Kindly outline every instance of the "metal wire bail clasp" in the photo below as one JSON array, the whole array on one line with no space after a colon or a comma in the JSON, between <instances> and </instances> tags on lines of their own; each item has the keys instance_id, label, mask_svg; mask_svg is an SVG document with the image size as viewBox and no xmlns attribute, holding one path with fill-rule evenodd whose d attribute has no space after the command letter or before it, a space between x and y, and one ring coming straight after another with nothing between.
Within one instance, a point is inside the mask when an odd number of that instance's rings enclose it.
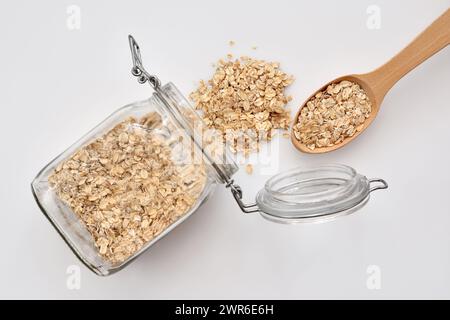
<instances>
[{"instance_id":1,"label":"metal wire bail clasp","mask_svg":"<svg viewBox=\"0 0 450 320\"><path fill-rule=\"evenodd\" d=\"M151 86L156 90L160 88L160 80L155 76L148 73L143 66L140 51L139 45L138 44L132 35L128 36L132 58L133 66L131 72L134 76L138 77L138 82L142 84L148 81Z\"/></svg>"},{"instance_id":2,"label":"metal wire bail clasp","mask_svg":"<svg viewBox=\"0 0 450 320\"><path fill-rule=\"evenodd\" d=\"M242 201L243 194L242 190L240 186L235 184L233 180L228 180L225 187L230 188L231 191L233 196L238 204L241 210L245 213L252 213L259 212L259 209L256 203L246 204Z\"/></svg>"}]
</instances>

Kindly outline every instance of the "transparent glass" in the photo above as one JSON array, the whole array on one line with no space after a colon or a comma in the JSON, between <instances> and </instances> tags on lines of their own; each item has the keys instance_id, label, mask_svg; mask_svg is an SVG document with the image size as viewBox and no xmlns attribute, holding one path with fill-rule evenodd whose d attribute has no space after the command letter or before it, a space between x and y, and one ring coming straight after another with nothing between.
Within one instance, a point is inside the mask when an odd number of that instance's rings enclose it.
<instances>
[{"instance_id":1,"label":"transparent glass","mask_svg":"<svg viewBox=\"0 0 450 320\"><path fill-rule=\"evenodd\" d=\"M380 178L371 180L356 172L352 167L336 164L331 164L308 168L296 168L274 176L266 182L265 187L257 194L256 201L262 216L272 221L284 223L319 222L329 221L338 217L349 214L363 207L368 202L371 191L388 188L386 182ZM381 183L371 188L370 183Z\"/></svg>"},{"instance_id":2,"label":"transparent glass","mask_svg":"<svg viewBox=\"0 0 450 320\"><path fill-rule=\"evenodd\" d=\"M173 84L169 83L161 88L159 96L154 94L150 99L128 105L118 110L59 155L41 170L32 183L32 192L41 210L79 259L90 269L98 275L109 275L123 268L194 213L197 209L212 193L216 184L222 182L217 176L216 171L209 162L205 162L207 177L203 190L193 206L182 216L131 256L121 263L111 263L100 255L92 236L78 216L64 202L60 200L55 191L49 183L48 178L59 164L71 157L74 152L103 135L125 119L131 117L140 118L150 112L157 112L161 117L162 125L156 133L164 139L170 140L170 149L175 153L185 149L181 148L178 141L189 141L195 133L183 127L180 127L180 123L173 117L180 117L180 112L184 114L195 114L190 106ZM237 171L237 167L231 159L227 159L221 166L230 176ZM174 110L168 110L166 105L161 102L161 93L165 99L171 103ZM193 152L200 155L204 152L195 146ZM177 139L173 139L176 130Z\"/></svg>"}]
</instances>

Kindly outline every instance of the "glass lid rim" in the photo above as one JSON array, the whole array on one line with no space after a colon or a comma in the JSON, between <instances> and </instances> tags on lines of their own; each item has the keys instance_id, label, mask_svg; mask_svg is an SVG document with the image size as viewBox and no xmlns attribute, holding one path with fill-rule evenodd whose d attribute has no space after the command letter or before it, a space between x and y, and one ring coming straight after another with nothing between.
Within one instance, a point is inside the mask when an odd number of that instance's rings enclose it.
<instances>
[{"instance_id":1,"label":"glass lid rim","mask_svg":"<svg viewBox=\"0 0 450 320\"><path fill-rule=\"evenodd\" d=\"M297 214L299 215L284 216L273 212L277 209L271 210L264 210L269 207L258 201L257 201L260 213L274 217L278 219L290 221L289 220L309 219L318 218L322 218L327 216L331 216L343 212L347 211L359 206L362 203L370 198L370 192L368 188L367 191L362 194L363 196L356 202L343 208L336 210L327 211L323 212L314 212L310 213L306 212ZM285 210L281 209L282 212L294 213L294 211ZM260 197L258 192L257 199Z\"/></svg>"},{"instance_id":2,"label":"glass lid rim","mask_svg":"<svg viewBox=\"0 0 450 320\"><path fill-rule=\"evenodd\" d=\"M286 224L290 224L312 222L324 222L328 221L333 220L339 217L348 215L355 212L361 208L366 205L370 198L370 191L368 194L355 204L347 208L336 211L324 213L320 213L297 216L285 217L264 211L265 210L260 210L260 215L264 218L273 221Z\"/></svg>"},{"instance_id":3,"label":"glass lid rim","mask_svg":"<svg viewBox=\"0 0 450 320\"><path fill-rule=\"evenodd\" d=\"M273 185L290 176L295 173L303 173L322 170L328 168L332 170L339 169L343 169L348 172L350 176L344 184L326 190L327 193L335 191L352 182L352 181L359 173L353 168L347 165L341 164L320 164L318 165L310 165L295 167L291 169L286 170L274 175L267 180L264 185L264 189L269 193L275 196L282 196L286 195L285 193L272 189ZM294 193L290 193L290 195L297 195ZM317 178L318 181L321 178ZM301 196L302 194L296 194ZM298 170L301 169L301 171Z\"/></svg>"}]
</instances>

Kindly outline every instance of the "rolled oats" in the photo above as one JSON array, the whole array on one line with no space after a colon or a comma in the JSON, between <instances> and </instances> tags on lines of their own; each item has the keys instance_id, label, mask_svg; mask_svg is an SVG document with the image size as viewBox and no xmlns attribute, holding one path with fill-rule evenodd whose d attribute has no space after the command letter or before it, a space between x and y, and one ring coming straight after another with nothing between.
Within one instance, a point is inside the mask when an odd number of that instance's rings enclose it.
<instances>
[{"instance_id":1,"label":"rolled oats","mask_svg":"<svg viewBox=\"0 0 450 320\"><path fill-rule=\"evenodd\" d=\"M300 114L293 127L293 131L295 138L312 150L316 148L327 147L339 144L346 138L352 136L356 133L362 130L365 120L370 116L372 105L365 91L356 83L344 80L338 83L331 84L324 90L318 93L307 102L300 112Z\"/></svg>"},{"instance_id":2,"label":"rolled oats","mask_svg":"<svg viewBox=\"0 0 450 320\"><path fill-rule=\"evenodd\" d=\"M279 63L269 62L245 57L234 60L219 60L213 77L208 82L200 81L200 85L190 96L197 108L203 111L203 119L206 125L219 131L222 137L233 153L242 152L246 157L251 152L259 152L259 141L268 141L272 138L274 129L288 129L290 120L290 112L284 108L291 98L284 95L284 89L293 82L293 77L280 70Z\"/></svg>"},{"instance_id":3,"label":"rolled oats","mask_svg":"<svg viewBox=\"0 0 450 320\"><path fill-rule=\"evenodd\" d=\"M49 177L49 182L58 196L81 220L91 234L101 256L113 263L123 262L186 213L196 202L202 192L206 182L206 174L203 164L175 165L171 158L171 150L165 140L153 133L151 129L161 124L159 114L151 113L138 120L130 118L120 123L104 135L78 150L68 159L61 163Z\"/></svg>"}]
</instances>

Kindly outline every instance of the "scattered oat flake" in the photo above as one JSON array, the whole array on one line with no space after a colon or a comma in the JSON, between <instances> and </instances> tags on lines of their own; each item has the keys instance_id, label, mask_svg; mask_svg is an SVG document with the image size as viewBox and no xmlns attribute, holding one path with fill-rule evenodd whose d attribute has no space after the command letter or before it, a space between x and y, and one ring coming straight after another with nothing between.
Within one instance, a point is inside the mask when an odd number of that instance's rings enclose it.
<instances>
[{"instance_id":1,"label":"scattered oat flake","mask_svg":"<svg viewBox=\"0 0 450 320\"><path fill-rule=\"evenodd\" d=\"M258 47L256 46L252 46L251 49L253 50L257 50Z\"/></svg>"},{"instance_id":2,"label":"scattered oat flake","mask_svg":"<svg viewBox=\"0 0 450 320\"><path fill-rule=\"evenodd\" d=\"M229 46L234 46L235 45L235 41L231 40L229 42Z\"/></svg>"},{"instance_id":3,"label":"scattered oat flake","mask_svg":"<svg viewBox=\"0 0 450 320\"><path fill-rule=\"evenodd\" d=\"M285 132L281 135L285 138L289 138L290 136L290 134L286 132Z\"/></svg>"},{"instance_id":4,"label":"scattered oat flake","mask_svg":"<svg viewBox=\"0 0 450 320\"><path fill-rule=\"evenodd\" d=\"M245 169L247 173L247 174L251 175L253 172L253 165L251 164L247 164L245 168Z\"/></svg>"}]
</instances>

